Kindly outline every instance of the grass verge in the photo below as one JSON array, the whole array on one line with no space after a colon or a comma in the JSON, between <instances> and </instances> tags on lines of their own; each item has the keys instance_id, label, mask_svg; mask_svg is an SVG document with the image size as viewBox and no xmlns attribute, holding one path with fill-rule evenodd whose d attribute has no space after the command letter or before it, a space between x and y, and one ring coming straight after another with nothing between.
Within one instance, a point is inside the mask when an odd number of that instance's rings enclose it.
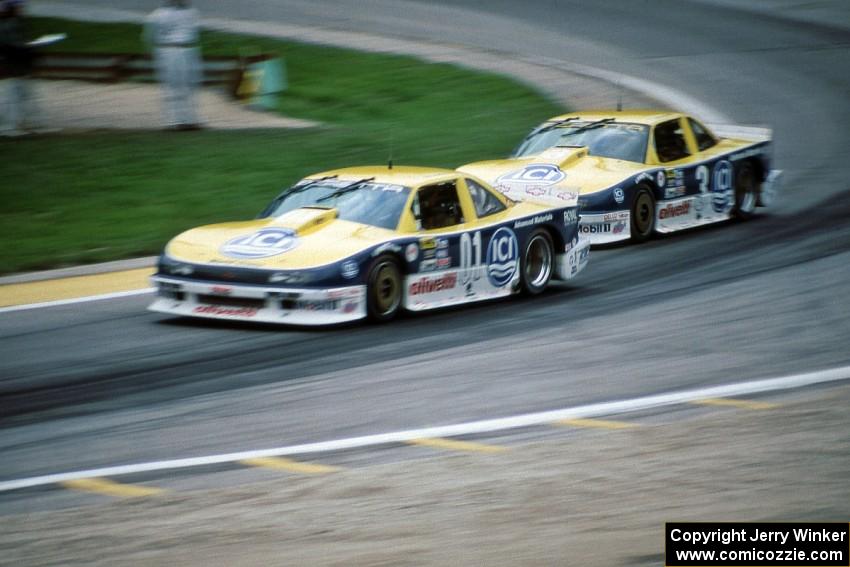
<instances>
[{"instance_id":1,"label":"grass verge","mask_svg":"<svg viewBox=\"0 0 850 567\"><path fill-rule=\"evenodd\" d=\"M0 142L0 198L6 205L0 212L0 274L154 254L176 233L199 224L251 217L284 186L312 172L338 167L386 162L391 145L395 163L454 167L466 162L505 155L531 126L563 110L530 88L495 74L474 72L443 64L429 64L410 57L369 53L248 36L204 32L201 45L205 54L277 53L285 58L291 88L278 98L279 110L289 116L320 121L326 126L310 130L241 130L173 134L155 131L62 134ZM71 38L55 50L102 52L142 52L140 27L132 24L96 24L45 18L30 19L32 36L64 30Z\"/></svg>"}]
</instances>

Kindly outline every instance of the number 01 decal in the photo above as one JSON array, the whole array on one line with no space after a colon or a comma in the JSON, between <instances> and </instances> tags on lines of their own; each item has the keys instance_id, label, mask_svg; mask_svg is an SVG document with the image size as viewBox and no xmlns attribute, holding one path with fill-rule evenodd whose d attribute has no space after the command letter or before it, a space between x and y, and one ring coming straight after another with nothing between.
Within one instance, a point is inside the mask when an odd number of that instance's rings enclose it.
<instances>
[{"instance_id":1,"label":"number 01 decal","mask_svg":"<svg viewBox=\"0 0 850 567\"><path fill-rule=\"evenodd\" d=\"M462 283L468 290L470 285L481 277L482 254L482 239L480 231L476 231L471 237L469 233L463 233L460 238L460 263Z\"/></svg>"},{"instance_id":2,"label":"number 01 decal","mask_svg":"<svg viewBox=\"0 0 850 567\"><path fill-rule=\"evenodd\" d=\"M483 263L483 245L481 232L477 231L471 235L467 233L462 234L460 240L460 263L462 284L466 287L467 292L471 293L473 284L481 279L486 269L487 279L494 288L502 288L513 280L518 270L519 262L519 244L515 233L509 227L501 227L496 230L490 239L487 249L486 258Z\"/></svg>"}]
</instances>

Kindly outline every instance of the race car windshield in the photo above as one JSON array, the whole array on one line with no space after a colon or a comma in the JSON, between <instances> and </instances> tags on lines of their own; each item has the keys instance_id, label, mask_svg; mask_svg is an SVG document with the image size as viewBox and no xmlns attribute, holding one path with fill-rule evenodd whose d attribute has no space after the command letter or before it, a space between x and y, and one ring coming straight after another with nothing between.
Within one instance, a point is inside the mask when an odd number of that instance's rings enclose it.
<instances>
[{"instance_id":1,"label":"race car windshield","mask_svg":"<svg viewBox=\"0 0 850 567\"><path fill-rule=\"evenodd\" d=\"M648 140L649 128L645 125L605 121L587 122L571 121L551 127L552 123L545 124L530 133L514 152L511 157L523 157L537 154L556 146L588 146L589 155L643 163L645 158Z\"/></svg>"},{"instance_id":2,"label":"race car windshield","mask_svg":"<svg viewBox=\"0 0 850 567\"><path fill-rule=\"evenodd\" d=\"M393 230L397 227L411 189L400 185L376 183L370 179L358 180L340 180L332 178L317 180L304 180L286 190L263 212L262 217L276 217L302 207L321 207L336 208L340 219Z\"/></svg>"}]
</instances>

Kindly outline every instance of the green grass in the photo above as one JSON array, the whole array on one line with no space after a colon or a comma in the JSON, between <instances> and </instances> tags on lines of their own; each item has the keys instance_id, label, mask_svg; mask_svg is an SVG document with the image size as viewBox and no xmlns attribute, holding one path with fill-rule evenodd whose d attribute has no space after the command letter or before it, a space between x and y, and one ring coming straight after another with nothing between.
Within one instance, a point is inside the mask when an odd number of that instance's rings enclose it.
<instances>
[{"instance_id":1,"label":"green grass","mask_svg":"<svg viewBox=\"0 0 850 567\"><path fill-rule=\"evenodd\" d=\"M355 51L205 31L202 41L204 54L278 53L285 58L291 88L278 98L279 110L289 116L321 121L324 127L310 130L275 130L213 131L177 134L158 132L62 134L0 142L0 197L5 205L0 213L0 274L154 254L176 233L199 224L252 217L283 187L308 174L335 167L385 163L392 144L395 163L455 167L466 162L504 156L531 126L563 110L530 88L494 74L472 72L449 65L424 63L409 57L361 53ZM31 35L66 31L70 39L53 49L65 51L141 52L140 27L129 24L90 24L44 18L31 20Z\"/></svg>"}]
</instances>

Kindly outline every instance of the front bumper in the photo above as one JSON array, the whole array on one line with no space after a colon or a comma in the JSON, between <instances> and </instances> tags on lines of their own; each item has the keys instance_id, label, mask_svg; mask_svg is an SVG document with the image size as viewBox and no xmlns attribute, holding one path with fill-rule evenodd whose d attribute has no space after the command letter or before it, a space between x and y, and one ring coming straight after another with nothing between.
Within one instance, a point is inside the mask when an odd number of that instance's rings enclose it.
<instances>
[{"instance_id":1,"label":"front bumper","mask_svg":"<svg viewBox=\"0 0 850 567\"><path fill-rule=\"evenodd\" d=\"M150 278L157 290L157 297L147 309L151 311L182 316L296 325L329 325L359 320L366 316L366 286L353 286L325 289L303 288L285 288L268 286L228 284L188 280L156 275Z\"/></svg>"},{"instance_id":2,"label":"front bumper","mask_svg":"<svg viewBox=\"0 0 850 567\"><path fill-rule=\"evenodd\" d=\"M589 260L591 241L584 237L580 237L575 245L568 245L568 249L562 254L556 255L556 272L558 279L565 280L571 279L578 275L586 266Z\"/></svg>"},{"instance_id":3,"label":"front bumper","mask_svg":"<svg viewBox=\"0 0 850 567\"><path fill-rule=\"evenodd\" d=\"M771 170L762 185L758 203L760 206L767 207L772 205L775 201L777 195L781 189L783 178L783 170Z\"/></svg>"}]
</instances>

